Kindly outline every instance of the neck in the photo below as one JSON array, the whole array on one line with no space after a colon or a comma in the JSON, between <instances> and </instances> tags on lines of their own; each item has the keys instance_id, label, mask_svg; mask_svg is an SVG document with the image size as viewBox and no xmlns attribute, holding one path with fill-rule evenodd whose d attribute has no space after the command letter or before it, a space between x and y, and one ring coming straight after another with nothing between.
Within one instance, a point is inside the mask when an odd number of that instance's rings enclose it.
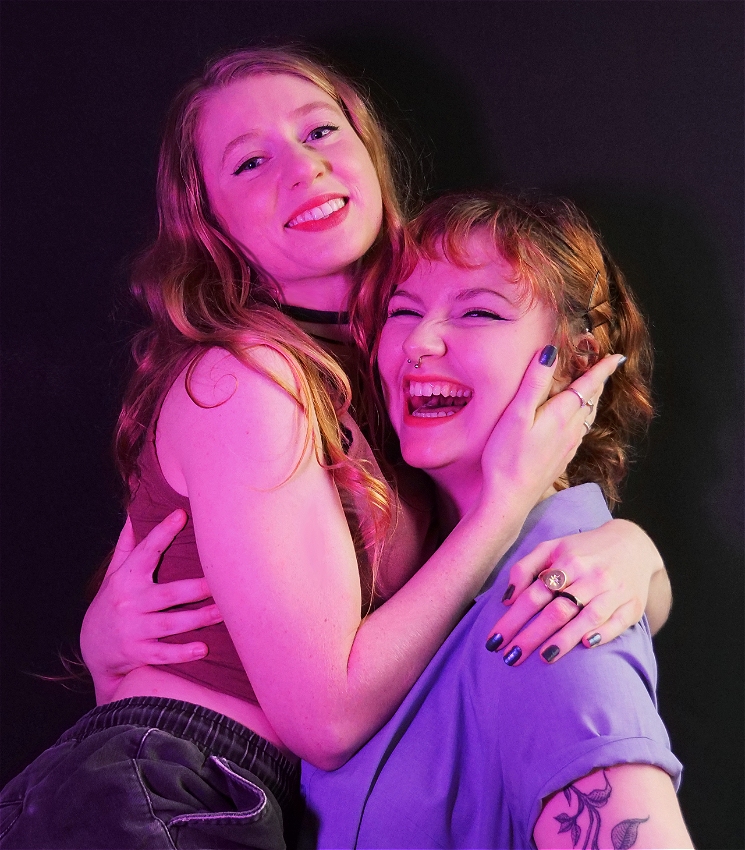
<instances>
[{"instance_id":1,"label":"neck","mask_svg":"<svg viewBox=\"0 0 745 850\"><path fill-rule=\"evenodd\" d=\"M426 471L435 482L436 490L438 521L438 525L443 536L447 536L460 521L467 512L476 506L481 498L483 483L483 476L479 467L478 472L458 470L451 468ZM557 492L556 486L551 485L541 495L536 504ZM531 509L536 505L531 505Z\"/></svg>"},{"instance_id":2,"label":"neck","mask_svg":"<svg viewBox=\"0 0 745 850\"><path fill-rule=\"evenodd\" d=\"M449 534L467 512L478 503L481 495L483 480L481 470L466 472L448 469L427 470L427 474L434 480L436 487L438 518L438 524L444 536Z\"/></svg>"},{"instance_id":3,"label":"neck","mask_svg":"<svg viewBox=\"0 0 745 850\"><path fill-rule=\"evenodd\" d=\"M326 312L340 313L348 311L350 293L353 281L350 273L345 271L339 274L288 282L279 284L281 299L283 303L297 307Z\"/></svg>"}]
</instances>

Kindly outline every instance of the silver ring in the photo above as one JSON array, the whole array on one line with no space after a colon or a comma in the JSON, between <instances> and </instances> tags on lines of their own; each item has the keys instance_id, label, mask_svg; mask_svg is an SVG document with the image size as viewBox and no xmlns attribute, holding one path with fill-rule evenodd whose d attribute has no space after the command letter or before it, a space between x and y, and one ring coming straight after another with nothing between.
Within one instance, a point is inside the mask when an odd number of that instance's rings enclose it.
<instances>
[{"instance_id":1,"label":"silver ring","mask_svg":"<svg viewBox=\"0 0 745 850\"><path fill-rule=\"evenodd\" d=\"M567 389L576 395L580 402L580 406L583 407L590 405L591 407L591 402L587 402L579 392L573 386L569 386Z\"/></svg>"},{"instance_id":2,"label":"silver ring","mask_svg":"<svg viewBox=\"0 0 745 850\"><path fill-rule=\"evenodd\" d=\"M594 407L594 405L593 401L588 399L585 403L585 405L590 409L588 410L592 411Z\"/></svg>"},{"instance_id":3,"label":"silver ring","mask_svg":"<svg viewBox=\"0 0 745 850\"><path fill-rule=\"evenodd\" d=\"M584 420L583 424L586 429L586 434L589 434L591 431L591 426L589 422Z\"/></svg>"}]
</instances>

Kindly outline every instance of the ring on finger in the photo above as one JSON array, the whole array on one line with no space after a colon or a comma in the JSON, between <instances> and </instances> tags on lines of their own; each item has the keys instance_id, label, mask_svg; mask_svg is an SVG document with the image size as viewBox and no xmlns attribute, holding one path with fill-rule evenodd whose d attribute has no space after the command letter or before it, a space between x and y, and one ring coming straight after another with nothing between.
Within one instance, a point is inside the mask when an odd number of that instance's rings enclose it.
<instances>
[{"instance_id":1,"label":"ring on finger","mask_svg":"<svg viewBox=\"0 0 745 850\"><path fill-rule=\"evenodd\" d=\"M580 407L584 407L592 404L585 400L578 390L576 390L572 385L566 388L576 395L580 402Z\"/></svg>"},{"instance_id":2,"label":"ring on finger","mask_svg":"<svg viewBox=\"0 0 745 850\"><path fill-rule=\"evenodd\" d=\"M589 434L592 429L592 427L589 422L586 419L583 423L583 424L586 430L586 434Z\"/></svg>"},{"instance_id":3,"label":"ring on finger","mask_svg":"<svg viewBox=\"0 0 745 850\"><path fill-rule=\"evenodd\" d=\"M568 599L576 605L579 612L584 608L584 604L579 601L576 596L564 590L554 591L554 598L562 597Z\"/></svg>"},{"instance_id":4,"label":"ring on finger","mask_svg":"<svg viewBox=\"0 0 745 850\"><path fill-rule=\"evenodd\" d=\"M591 413L594 407L594 402L589 399L585 401L585 405L583 406L587 406Z\"/></svg>"},{"instance_id":5,"label":"ring on finger","mask_svg":"<svg viewBox=\"0 0 745 850\"><path fill-rule=\"evenodd\" d=\"M563 570L556 568L553 568L542 571L538 576L549 591L560 592L568 585L568 578L566 574Z\"/></svg>"}]
</instances>

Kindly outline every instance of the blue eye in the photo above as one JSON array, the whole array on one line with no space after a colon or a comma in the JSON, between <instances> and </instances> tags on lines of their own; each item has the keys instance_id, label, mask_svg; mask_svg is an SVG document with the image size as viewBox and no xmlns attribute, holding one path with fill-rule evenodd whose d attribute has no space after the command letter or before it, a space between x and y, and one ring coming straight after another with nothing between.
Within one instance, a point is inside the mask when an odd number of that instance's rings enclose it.
<instances>
[{"instance_id":1,"label":"blue eye","mask_svg":"<svg viewBox=\"0 0 745 850\"><path fill-rule=\"evenodd\" d=\"M239 165L233 173L236 176L246 171L254 170L264 161L264 157L260 156L254 156L256 157L251 157Z\"/></svg>"},{"instance_id":2,"label":"blue eye","mask_svg":"<svg viewBox=\"0 0 745 850\"><path fill-rule=\"evenodd\" d=\"M327 136L331 133L338 130L338 126L329 124L320 126L312 130L307 136L306 141L317 141Z\"/></svg>"}]
</instances>

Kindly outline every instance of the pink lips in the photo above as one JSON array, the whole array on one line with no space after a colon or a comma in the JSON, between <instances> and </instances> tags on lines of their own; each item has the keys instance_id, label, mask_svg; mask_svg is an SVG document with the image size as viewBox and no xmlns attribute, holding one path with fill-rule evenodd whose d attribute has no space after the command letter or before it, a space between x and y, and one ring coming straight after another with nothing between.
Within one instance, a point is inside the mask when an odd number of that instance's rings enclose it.
<instances>
[{"instance_id":1,"label":"pink lips","mask_svg":"<svg viewBox=\"0 0 745 850\"><path fill-rule=\"evenodd\" d=\"M338 194L325 194L311 199L296 209L286 223L285 228L295 231L322 231L336 226L344 220L349 212L349 199ZM308 214L313 212L313 218Z\"/></svg>"}]
</instances>

